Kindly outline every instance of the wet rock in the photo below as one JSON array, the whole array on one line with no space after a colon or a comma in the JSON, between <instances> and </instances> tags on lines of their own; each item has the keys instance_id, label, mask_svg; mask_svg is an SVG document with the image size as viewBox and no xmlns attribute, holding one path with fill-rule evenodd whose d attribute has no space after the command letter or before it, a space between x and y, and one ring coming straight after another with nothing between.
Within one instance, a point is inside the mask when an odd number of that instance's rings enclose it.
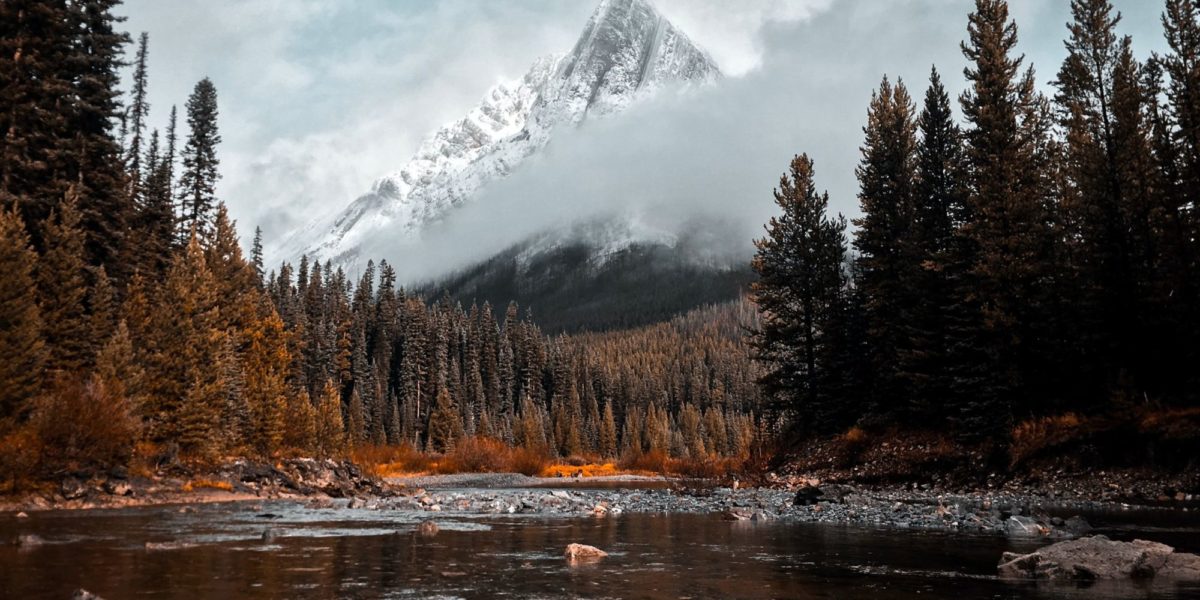
<instances>
[{"instance_id":1,"label":"wet rock","mask_svg":"<svg viewBox=\"0 0 1200 600\"><path fill-rule=\"evenodd\" d=\"M34 534L21 534L14 540L14 544L20 548L25 549L36 547L44 544L45 540L39 536Z\"/></svg>"},{"instance_id":2,"label":"wet rock","mask_svg":"<svg viewBox=\"0 0 1200 600\"><path fill-rule=\"evenodd\" d=\"M147 551L166 551L183 549L195 547L196 544L187 542L171 541L166 542L146 542L144 546Z\"/></svg>"},{"instance_id":3,"label":"wet rock","mask_svg":"<svg viewBox=\"0 0 1200 600\"><path fill-rule=\"evenodd\" d=\"M821 489L814 485L804 485L798 489L792 504L799 506L807 506L816 504L823 495Z\"/></svg>"},{"instance_id":4,"label":"wet rock","mask_svg":"<svg viewBox=\"0 0 1200 600\"><path fill-rule=\"evenodd\" d=\"M752 517L752 513L746 510L734 508L727 510L722 513L722 518L727 521L741 521L750 520Z\"/></svg>"},{"instance_id":5,"label":"wet rock","mask_svg":"<svg viewBox=\"0 0 1200 600\"><path fill-rule=\"evenodd\" d=\"M417 532L421 537L428 538L434 537L438 534L439 530L437 523L431 520L427 520L420 523L417 528Z\"/></svg>"},{"instance_id":6,"label":"wet rock","mask_svg":"<svg viewBox=\"0 0 1200 600\"><path fill-rule=\"evenodd\" d=\"M261 538L264 543L270 544L275 542L278 536L276 530L272 529L267 529L262 532Z\"/></svg>"},{"instance_id":7,"label":"wet rock","mask_svg":"<svg viewBox=\"0 0 1200 600\"><path fill-rule=\"evenodd\" d=\"M1093 536L1051 545L1029 554L1021 555L1005 552L998 567L1001 576L1011 578L1088 581L1100 579L1136 579L1159 578L1183 581L1200 581L1200 556L1175 552L1173 548L1164 544L1140 540L1129 542L1117 542L1102 536Z\"/></svg>"},{"instance_id":8,"label":"wet rock","mask_svg":"<svg viewBox=\"0 0 1200 600\"><path fill-rule=\"evenodd\" d=\"M1005 530L1008 535L1012 537L1041 537L1048 533L1047 529L1031 517L1014 515L1008 518L1005 522Z\"/></svg>"},{"instance_id":9,"label":"wet rock","mask_svg":"<svg viewBox=\"0 0 1200 600\"><path fill-rule=\"evenodd\" d=\"M567 546L564 552L564 556L569 563L576 563L595 562L609 555L604 551L592 546L576 543L572 543Z\"/></svg>"},{"instance_id":10,"label":"wet rock","mask_svg":"<svg viewBox=\"0 0 1200 600\"><path fill-rule=\"evenodd\" d=\"M80 479L73 477L68 477L63 480L60 487L61 495L68 500L72 500L82 498L87 492L87 486Z\"/></svg>"},{"instance_id":11,"label":"wet rock","mask_svg":"<svg viewBox=\"0 0 1200 600\"><path fill-rule=\"evenodd\" d=\"M82 588L78 588L72 593L71 600L103 600L103 598Z\"/></svg>"},{"instance_id":12,"label":"wet rock","mask_svg":"<svg viewBox=\"0 0 1200 600\"><path fill-rule=\"evenodd\" d=\"M28 514L23 511L19 512L15 515L16 518L21 519L28 518L29 516Z\"/></svg>"},{"instance_id":13,"label":"wet rock","mask_svg":"<svg viewBox=\"0 0 1200 600\"><path fill-rule=\"evenodd\" d=\"M1075 536L1082 536L1091 532L1092 528L1089 522L1081 516L1074 516L1065 520L1063 524L1063 530L1070 535Z\"/></svg>"},{"instance_id":14,"label":"wet rock","mask_svg":"<svg viewBox=\"0 0 1200 600\"><path fill-rule=\"evenodd\" d=\"M103 487L106 493L117 496L127 496L132 495L133 491L132 487L127 481L121 480L111 480L111 479L104 482Z\"/></svg>"}]
</instances>

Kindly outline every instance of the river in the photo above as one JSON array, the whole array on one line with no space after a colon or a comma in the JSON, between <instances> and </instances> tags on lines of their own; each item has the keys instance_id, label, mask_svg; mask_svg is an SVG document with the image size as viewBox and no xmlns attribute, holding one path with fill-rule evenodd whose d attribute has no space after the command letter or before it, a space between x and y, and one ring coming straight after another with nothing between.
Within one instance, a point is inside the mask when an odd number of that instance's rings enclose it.
<instances>
[{"instance_id":1,"label":"river","mask_svg":"<svg viewBox=\"0 0 1200 600\"><path fill-rule=\"evenodd\" d=\"M1032 550L1040 542L1010 540L993 535L871 529L818 524L721 520L716 514L627 514L599 518L570 518L527 515L435 515L440 531L434 538L415 535L416 524L432 516L426 512L391 510L310 509L292 501L33 513L28 519L0 514L0 541L34 533L44 541L31 547L0 546L0 598L66 598L79 586L111 600L127 598L788 598L869 598L876 600L911 598L1200 598L1200 586L1182 587L1172 584L1109 583L1085 586L1003 582L994 576L1001 552ZM1172 544L1185 551L1200 551L1200 512L1130 512L1089 516L1100 532L1121 539L1140 537ZM610 556L597 564L570 566L561 557L564 546L575 541L610 551ZM174 549L147 549L146 542L175 544ZM275 537L264 541L268 528Z\"/></svg>"}]
</instances>

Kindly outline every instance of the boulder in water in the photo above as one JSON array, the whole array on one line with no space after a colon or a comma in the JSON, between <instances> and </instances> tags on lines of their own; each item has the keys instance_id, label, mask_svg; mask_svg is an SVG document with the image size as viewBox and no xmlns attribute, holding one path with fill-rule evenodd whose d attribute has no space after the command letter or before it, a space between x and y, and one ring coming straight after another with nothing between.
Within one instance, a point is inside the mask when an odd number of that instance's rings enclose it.
<instances>
[{"instance_id":1,"label":"boulder in water","mask_svg":"<svg viewBox=\"0 0 1200 600\"><path fill-rule=\"evenodd\" d=\"M609 555L602 550L592 546L576 543L572 543L567 546L564 553L566 560L571 563L592 562L597 561Z\"/></svg>"},{"instance_id":2,"label":"boulder in water","mask_svg":"<svg viewBox=\"0 0 1200 600\"><path fill-rule=\"evenodd\" d=\"M418 525L417 532L421 537L430 538L435 537L439 531L438 525L433 520L427 520L422 522Z\"/></svg>"},{"instance_id":3,"label":"boulder in water","mask_svg":"<svg viewBox=\"0 0 1200 600\"><path fill-rule=\"evenodd\" d=\"M1194 554L1178 553L1171 547L1164 544L1142 540L1121 543L1099 535L1053 544L1026 555L1005 552L998 567L1001 577L1036 579L1086 581L1102 579L1146 579L1154 577L1182 581L1200 581L1200 556Z\"/></svg>"}]
</instances>

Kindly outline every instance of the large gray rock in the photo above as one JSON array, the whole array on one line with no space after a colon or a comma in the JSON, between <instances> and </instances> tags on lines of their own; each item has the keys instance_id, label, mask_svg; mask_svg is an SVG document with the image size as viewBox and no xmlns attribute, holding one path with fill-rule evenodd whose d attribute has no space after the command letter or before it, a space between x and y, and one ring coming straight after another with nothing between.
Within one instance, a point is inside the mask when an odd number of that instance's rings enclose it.
<instances>
[{"instance_id":1,"label":"large gray rock","mask_svg":"<svg viewBox=\"0 0 1200 600\"><path fill-rule=\"evenodd\" d=\"M998 567L1001 577L1085 581L1103 579L1145 579L1154 577L1185 581L1200 581L1200 556L1175 552L1173 548L1164 544L1142 540L1127 542L1114 541L1102 536L1093 536L1054 544L1025 555L1005 553Z\"/></svg>"}]
</instances>

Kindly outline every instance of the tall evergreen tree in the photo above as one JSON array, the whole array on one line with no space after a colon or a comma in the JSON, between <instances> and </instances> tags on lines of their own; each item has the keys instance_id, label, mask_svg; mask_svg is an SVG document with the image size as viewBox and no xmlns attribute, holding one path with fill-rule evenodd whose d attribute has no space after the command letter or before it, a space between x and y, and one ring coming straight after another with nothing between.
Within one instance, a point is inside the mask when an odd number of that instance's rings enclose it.
<instances>
[{"instance_id":1,"label":"tall evergreen tree","mask_svg":"<svg viewBox=\"0 0 1200 600\"><path fill-rule=\"evenodd\" d=\"M840 289L845 251L845 219L828 217L828 194L818 194L813 179L813 163L805 154L792 159L790 174L783 175L774 196L783 214L772 218L767 226L767 237L755 241L758 250L751 265L760 277L752 286L754 300L763 314L763 322L752 341L760 359L767 364L768 371L761 381L774 400L777 410L805 419L810 416L818 395L819 368L818 359L822 349L824 329ZM801 426L809 427L814 424L801 421Z\"/></svg>"},{"instance_id":2,"label":"tall evergreen tree","mask_svg":"<svg viewBox=\"0 0 1200 600\"><path fill-rule=\"evenodd\" d=\"M1046 274L1053 266L1046 247L1052 240L1045 198L1037 180L1046 166L1035 162L1040 141L1031 74L1020 76L1021 57L1012 56L1018 38L1015 24L1010 21L1005 0L976 0L976 10L969 16L969 40L961 47L970 64L964 72L970 86L961 98L962 110L970 126L966 131L969 184L967 220L962 227L975 250L968 288L981 311L982 325L974 342L988 362L985 377L962 415L967 429L980 434L1008 429L1012 425L1018 401L1033 402L1038 390L1028 376L1038 359L1032 348L1037 336L1048 334L1042 319L1046 298L1054 292Z\"/></svg>"},{"instance_id":3,"label":"tall evergreen tree","mask_svg":"<svg viewBox=\"0 0 1200 600\"><path fill-rule=\"evenodd\" d=\"M863 216L854 222L858 226L853 243L859 254L857 260L861 291L865 302L868 335L873 377L873 413L880 415L902 415L909 396L903 379L899 377L898 355L908 350L909 342L905 326L911 317L911 309L921 300L912 295L912 285L918 264L914 243L914 191L916 143L912 101L902 81L892 85L885 77L870 103L861 160L856 172L860 185L859 195Z\"/></svg>"},{"instance_id":4,"label":"tall evergreen tree","mask_svg":"<svg viewBox=\"0 0 1200 600\"><path fill-rule=\"evenodd\" d=\"M0 211L0 268L5 273L0 279L0 381L5 382L0 387L0 432L23 418L33 397L41 391L45 351L40 329L42 324L37 301L37 290L34 277L37 257L31 246L18 210L14 208Z\"/></svg>"},{"instance_id":5,"label":"tall evergreen tree","mask_svg":"<svg viewBox=\"0 0 1200 600\"><path fill-rule=\"evenodd\" d=\"M44 332L48 353L47 368L56 373L71 375L91 364L97 349L92 345L91 324L87 314L85 304L88 287L85 275L84 238L74 198L68 198L52 213L46 228L46 249L37 266L38 300L44 323Z\"/></svg>"},{"instance_id":6,"label":"tall evergreen tree","mask_svg":"<svg viewBox=\"0 0 1200 600\"><path fill-rule=\"evenodd\" d=\"M135 204L142 201L143 193L142 189L145 185L145 177L152 173L156 166L153 161L147 161L145 168L148 173L143 173L142 143L149 111L149 103L147 99L147 83L148 33L144 32L139 36L138 46L134 66L132 96L132 102L128 109L128 129L131 136L126 155L128 181L127 194Z\"/></svg>"},{"instance_id":7,"label":"tall evergreen tree","mask_svg":"<svg viewBox=\"0 0 1200 600\"><path fill-rule=\"evenodd\" d=\"M937 70L933 68L921 113L917 120L920 136L916 153L916 176L911 244L917 267L909 284L912 302L908 308L908 316L902 324L907 345L897 358L900 373L909 386L911 412L919 418L935 416L951 405L952 373L950 348L952 315L962 316L965 308L961 300L967 291L959 288L967 267L964 263L965 247L956 227L965 220L965 186L963 179L962 135L954 120L949 99Z\"/></svg>"},{"instance_id":8,"label":"tall evergreen tree","mask_svg":"<svg viewBox=\"0 0 1200 600\"><path fill-rule=\"evenodd\" d=\"M183 170L179 183L179 194L181 210L181 233L185 237L193 230L203 238L209 236L215 227L217 204L215 196L216 183L219 177L216 149L221 140L218 130L217 91L210 79L204 77L195 87L186 104L189 133L183 152Z\"/></svg>"}]
</instances>

